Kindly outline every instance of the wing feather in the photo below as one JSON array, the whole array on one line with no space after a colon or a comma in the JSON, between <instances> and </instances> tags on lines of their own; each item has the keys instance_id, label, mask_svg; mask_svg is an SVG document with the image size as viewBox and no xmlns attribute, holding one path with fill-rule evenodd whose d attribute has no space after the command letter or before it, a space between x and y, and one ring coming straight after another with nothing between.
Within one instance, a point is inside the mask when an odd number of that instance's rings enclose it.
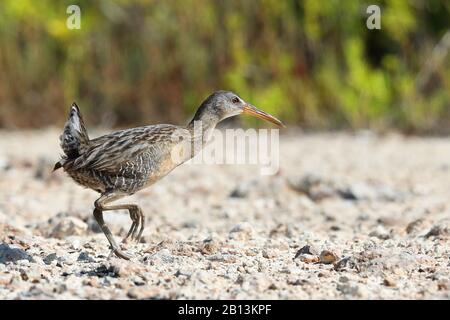
<instances>
[{"instance_id":1,"label":"wing feather","mask_svg":"<svg viewBox=\"0 0 450 320\"><path fill-rule=\"evenodd\" d=\"M76 170L81 168L113 172L117 171L124 162L131 162L144 152L151 151L151 153L158 152L158 149L166 147L170 150L170 144L173 143L172 134L182 128L171 125L154 125L149 126L119 131L114 133L91 140L91 147L82 155L73 161L72 168Z\"/></svg>"}]
</instances>

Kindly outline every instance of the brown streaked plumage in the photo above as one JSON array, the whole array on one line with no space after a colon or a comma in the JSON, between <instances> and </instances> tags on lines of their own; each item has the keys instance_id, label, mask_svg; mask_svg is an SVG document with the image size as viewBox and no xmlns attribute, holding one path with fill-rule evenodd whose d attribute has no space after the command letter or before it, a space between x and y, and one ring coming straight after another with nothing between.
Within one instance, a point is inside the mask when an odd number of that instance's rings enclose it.
<instances>
[{"instance_id":1,"label":"brown streaked plumage","mask_svg":"<svg viewBox=\"0 0 450 320\"><path fill-rule=\"evenodd\" d=\"M132 204L109 205L111 202L134 193L151 185L166 175L179 165L193 157L199 151L195 148L200 140L203 144L209 140L211 131L215 128L216 124L225 118L244 113L253 115L283 126L279 120L247 103L232 92L218 91L211 95L202 103L191 122L185 127L166 124L152 125L118 131L90 140L78 107L74 102L71 107L69 117L60 136L61 146L65 154L60 161L55 164L54 171L62 167L74 181L83 186L98 191L101 195L95 202L94 216L108 240L114 253L119 257L126 259L131 258L119 248L103 219L103 212L110 210L128 209L132 222L131 227L123 242L130 238L138 242L143 232L145 220L143 212L139 206ZM196 124L201 124L201 129L198 133Z\"/></svg>"}]
</instances>

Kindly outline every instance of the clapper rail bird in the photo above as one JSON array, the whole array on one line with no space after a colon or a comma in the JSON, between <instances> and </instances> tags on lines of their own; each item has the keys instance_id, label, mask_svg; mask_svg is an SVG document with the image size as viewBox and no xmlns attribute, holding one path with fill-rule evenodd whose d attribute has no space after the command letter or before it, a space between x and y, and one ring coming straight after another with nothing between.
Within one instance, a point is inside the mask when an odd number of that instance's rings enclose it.
<instances>
[{"instance_id":1,"label":"clapper rail bird","mask_svg":"<svg viewBox=\"0 0 450 320\"><path fill-rule=\"evenodd\" d=\"M61 168L77 183L100 193L100 197L95 201L93 215L109 242L112 251L117 257L130 260L130 256L121 250L103 219L103 211L126 209L129 213L132 223L128 232L122 242L126 242L129 238L134 241L139 241L144 230L145 218L142 210L137 204L121 204L111 205L112 202L148 187L162 178L179 165L195 156L200 149L192 146L202 146L210 140L212 131L219 122L226 118L244 113L252 115L269 121L279 126L284 126L280 120L246 102L234 93L225 91L217 91L204 100L187 126L183 127L169 124L158 124L122 130L107 134L94 139L90 139L78 106L74 102L70 108L70 113L60 138L60 145L64 153L60 160L55 164L54 170Z\"/></svg>"}]
</instances>

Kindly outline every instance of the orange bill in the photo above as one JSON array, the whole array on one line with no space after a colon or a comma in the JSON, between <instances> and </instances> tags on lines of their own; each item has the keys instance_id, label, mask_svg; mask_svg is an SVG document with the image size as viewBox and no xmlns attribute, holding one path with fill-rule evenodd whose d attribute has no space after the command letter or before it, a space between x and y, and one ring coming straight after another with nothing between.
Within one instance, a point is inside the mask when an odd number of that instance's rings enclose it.
<instances>
[{"instance_id":1,"label":"orange bill","mask_svg":"<svg viewBox=\"0 0 450 320\"><path fill-rule=\"evenodd\" d=\"M279 120L273 116L263 111L258 109L252 105L250 104L246 104L243 109L243 113L246 114L252 115L252 116L260 118L275 124L280 127L285 127L285 125Z\"/></svg>"}]
</instances>

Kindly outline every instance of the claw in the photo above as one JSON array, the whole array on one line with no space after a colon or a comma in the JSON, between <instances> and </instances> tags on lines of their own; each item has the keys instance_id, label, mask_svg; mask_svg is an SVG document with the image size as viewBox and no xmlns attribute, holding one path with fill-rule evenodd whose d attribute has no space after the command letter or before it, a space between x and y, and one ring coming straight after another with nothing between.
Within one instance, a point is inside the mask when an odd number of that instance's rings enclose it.
<instances>
[{"instance_id":1,"label":"claw","mask_svg":"<svg viewBox=\"0 0 450 320\"><path fill-rule=\"evenodd\" d=\"M118 258L126 259L124 260L129 260L133 257L131 255L127 254L120 249L118 247L117 249L110 247L110 249L111 249L107 259L110 260L114 253Z\"/></svg>"},{"instance_id":2,"label":"claw","mask_svg":"<svg viewBox=\"0 0 450 320\"><path fill-rule=\"evenodd\" d=\"M113 249L114 254L118 257L126 260L130 260L132 256L127 254L123 252L119 249L115 249L114 251Z\"/></svg>"}]
</instances>

